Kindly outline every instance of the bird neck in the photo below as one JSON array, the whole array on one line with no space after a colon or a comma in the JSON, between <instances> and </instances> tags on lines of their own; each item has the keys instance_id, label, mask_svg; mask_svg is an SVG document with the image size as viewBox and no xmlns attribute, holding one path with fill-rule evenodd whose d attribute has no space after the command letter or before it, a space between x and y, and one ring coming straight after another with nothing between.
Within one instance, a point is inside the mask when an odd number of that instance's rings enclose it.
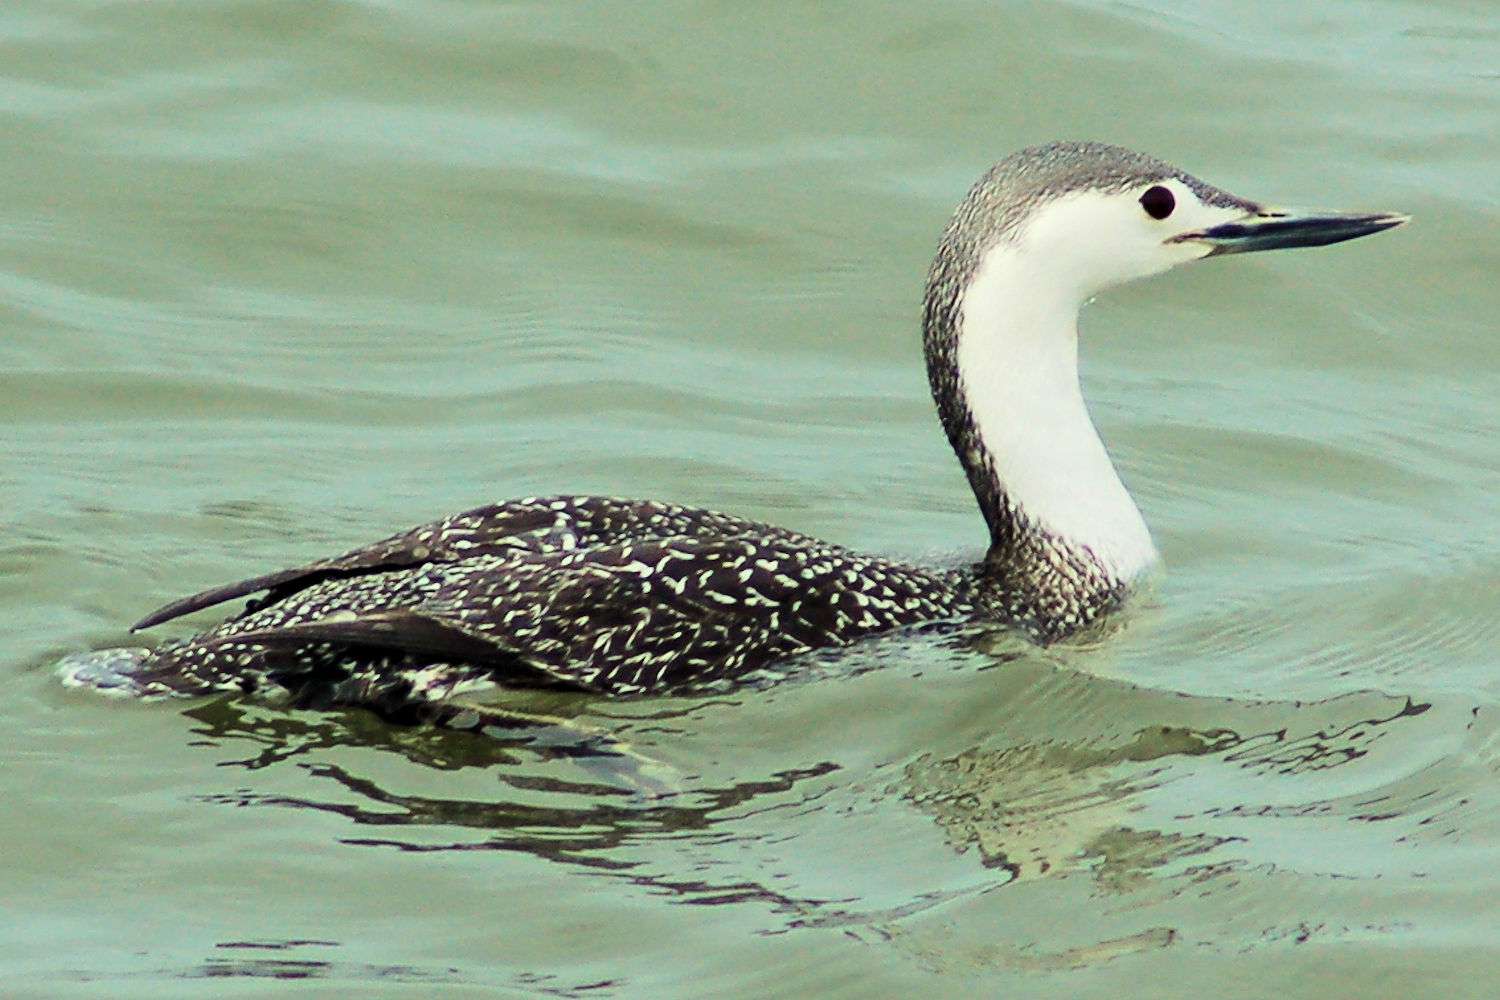
<instances>
[{"instance_id":1,"label":"bird neck","mask_svg":"<svg viewBox=\"0 0 1500 1000\"><path fill-rule=\"evenodd\" d=\"M986 571L1009 585L1030 589L1034 605L1085 603L1118 593L1158 558L1147 527L1110 459L1088 413L1079 383L1077 317L1083 295L1057 281L1042 261L1034 260L1011 244L1001 243L957 271L941 252L929 279L924 326L929 379L944 428L967 474L991 534Z\"/></svg>"}]
</instances>

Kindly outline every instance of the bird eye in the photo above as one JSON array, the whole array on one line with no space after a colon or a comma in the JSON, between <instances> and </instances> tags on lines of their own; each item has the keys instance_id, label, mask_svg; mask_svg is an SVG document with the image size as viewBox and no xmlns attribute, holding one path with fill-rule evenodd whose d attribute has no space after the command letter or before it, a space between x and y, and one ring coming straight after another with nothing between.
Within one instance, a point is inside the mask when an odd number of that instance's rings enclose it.
<instances>
[{"instance_id":1,"label":"bird eye","mask_svg":"<svg viewBox=\"0 0 1500 1000\"><path fill-rule=\"evenodd\" d=\"M1172 193L1167 187L1157 185L1146 190L1139 200L1147 214L1158 221L1167 218L1175 208L1175 199Z\"/></svg>"}]
</instances>

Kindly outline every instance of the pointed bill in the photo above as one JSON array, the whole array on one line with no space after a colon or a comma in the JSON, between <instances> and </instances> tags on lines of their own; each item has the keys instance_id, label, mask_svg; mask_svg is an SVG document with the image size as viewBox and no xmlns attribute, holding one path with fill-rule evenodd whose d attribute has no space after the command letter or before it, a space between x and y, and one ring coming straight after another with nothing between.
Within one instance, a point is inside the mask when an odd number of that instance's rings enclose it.
<instances>
[{"instance_id":1,"label":"pointed bill","mask_svg":"<svg viewBox=\"0 0 1500 1000\"><path fill-rule=\"evenodd\" d=\"M1262 209L1232 221L1175 236L1169 242L1202 242L1212 247L1208 256L1295 247L1321 246L1358 238L1398 226L1410 220L1408 215L1388 212L1370 213Z\"/></svg>"}]
</instances>

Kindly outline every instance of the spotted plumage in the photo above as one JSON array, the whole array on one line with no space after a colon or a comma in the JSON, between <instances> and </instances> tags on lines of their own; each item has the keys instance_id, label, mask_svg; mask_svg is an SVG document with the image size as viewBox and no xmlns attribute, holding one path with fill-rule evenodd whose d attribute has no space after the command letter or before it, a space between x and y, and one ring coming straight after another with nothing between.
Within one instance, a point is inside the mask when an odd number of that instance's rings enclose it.
<instances>
[{"instance_id":1,"label":"spotted plumage","mask_svg":"<svg viewBox=\"0 0 1500 1000\"><path fill-rule=\"evenodd\" d=\"M199 694L229 690L308 705L366 704L397 715L493 684L555 685L623 696L733 678L813 649L844 646L903 626L978 620L1008 624L1043 644L1072 635L1121 603L1135 577L1155 560L1155 546L1094 429L1078 385L1076 318L1082 303L1102 288L1220 253L1335 242L1398 225L1404 216L1280 213L1225 193L1153 158L1099 143L1057 143L1014 153L981 178L955 211L928 274L923 316L926 369L939 416L978 501L991 537L983 560L955 568L925 568L854 552L798 533L706 510L604 497L528 498L467 511L329 559L219 587L169 604L137 624L143 629L235 598L252 598L240 614L198 636L149 649L113 649L66 658L60 667L68 683L134 695Z\"/></svg>"},{"instance_id":2,"label":"spotted plumage","mask_svg":"<svg viewBox=\"0 0 1500 1000\"><path fill-rule=\"evenodd\" d=\"M732 677L806 650L849 643L899 626L1007 613L975 567L939 571L861 555L794 532L705 510L605 497L528 498L468 511L330 559L204 592L171 604L142 621L148 626L233 598L268 591L236 617L198 636L145 653L129 674L133 694L197 694L229 690L319 704L437 700L488 682L565 686L619 695Z\"/></svg>"}]
</instances>

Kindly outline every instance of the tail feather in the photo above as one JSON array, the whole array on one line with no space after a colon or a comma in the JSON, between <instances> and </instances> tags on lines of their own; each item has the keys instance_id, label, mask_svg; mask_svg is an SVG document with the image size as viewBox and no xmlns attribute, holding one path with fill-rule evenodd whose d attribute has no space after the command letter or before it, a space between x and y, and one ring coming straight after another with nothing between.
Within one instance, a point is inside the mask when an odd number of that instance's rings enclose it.
<instances>
[{"instance_id":1,"label":"tail feather","mask_svg":"<svg viewBox=\"0 0 1500 1000\"><path fill-rule=\"evenodd\" d=\"M270 648L257 644L218 646L189 641L156 648L110 648L63 657L56 669L65 687L88 689L109 696L154 700L175 697L200 697L228 693L251 696L258 701L308 708L363 706L391 716L408 715L423 719L457 713L437 706L457 695L495 688L497 678L490 668L462 662L434 662L415 654L365 649L329 642Z\"/></svg>"},{"instance_id":2,"label":"tail feather","mask_svg":"<svg viewBox=\"0 0 1500 1000\"><path fill-rule=\"evenodd\" d=\"M66 656L57 664L57 672L66 687L85 688L108 696L153 699L186 694L153 674L150 668L155 652L146 648L111 648Z\"/></svg>"}]
</instances>

